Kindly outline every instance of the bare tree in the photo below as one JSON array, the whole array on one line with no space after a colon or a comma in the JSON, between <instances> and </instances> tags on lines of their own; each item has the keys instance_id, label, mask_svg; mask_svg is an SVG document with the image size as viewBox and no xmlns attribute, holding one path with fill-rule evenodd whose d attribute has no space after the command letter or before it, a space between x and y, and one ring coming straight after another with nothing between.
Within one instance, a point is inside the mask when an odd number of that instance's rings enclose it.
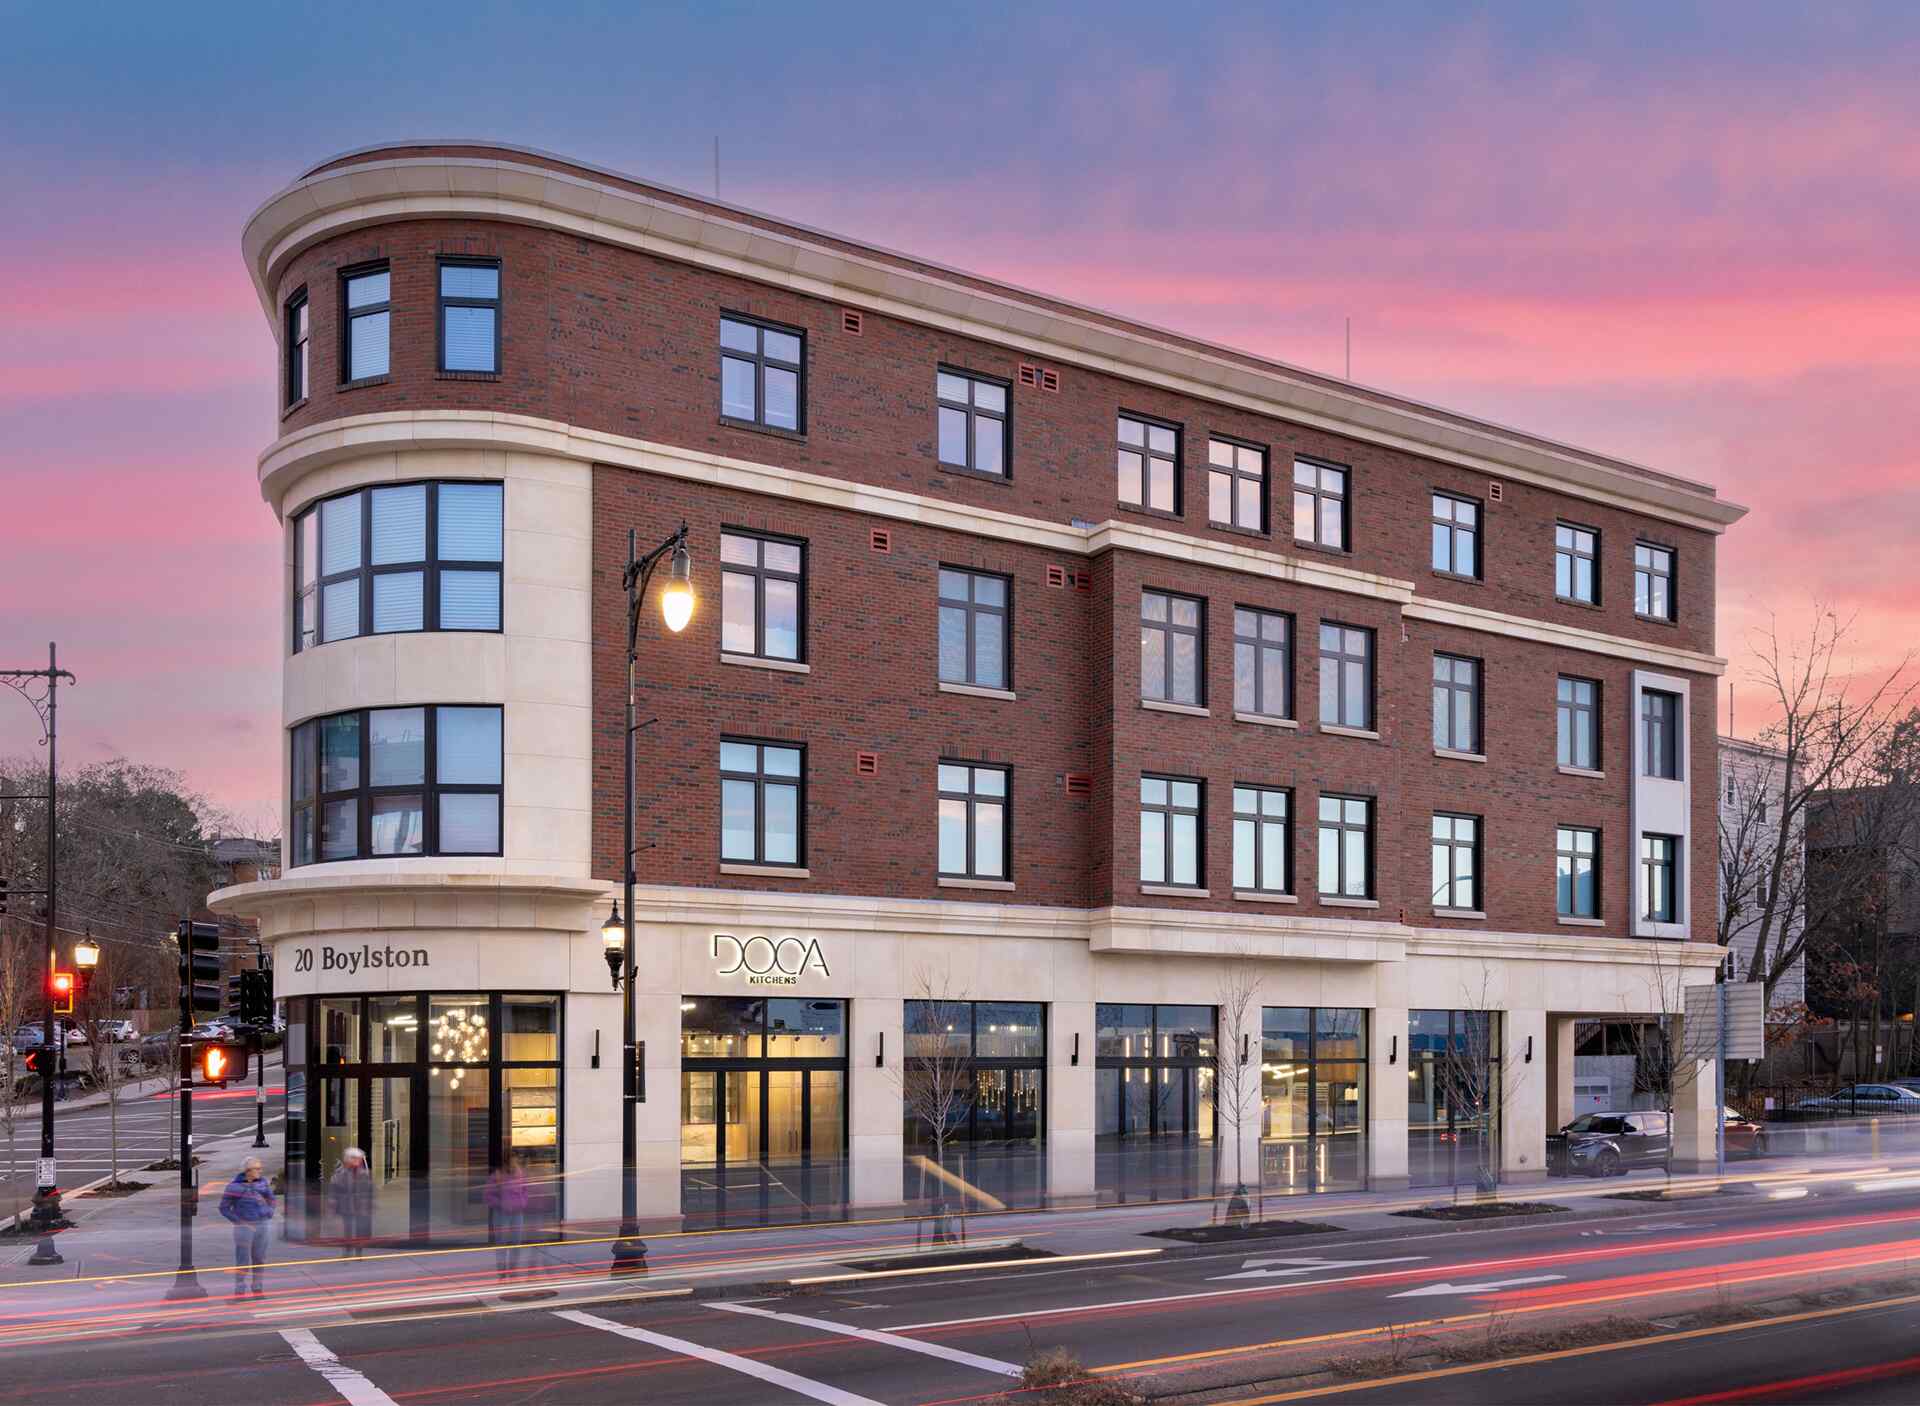
<instances>
[{"instance_id":1,"label":"bare tree","mask_svg":"<svg viewBox=\"0 0 1920 1406\"><path fill-rule=\"evenodd\" d=\"M1220 969L1217 992L1218 1019L1213 1072L1216 1122L1231 1140L1234 1190L1226 1209L1228 1221L1242 1224L1248 1216L1247 1188L1245 1184L1243 1131L1250 1117L1257 1118L1262 1089L1260 1051L1262 1021L1259 997L1262 980L1256 968L1242 955Z\"/></svg>"},{"instance_id":2,"label":"bare tree","mask_svg":"<svg viewBox=\"0 0 1920 1406\"><path fill-rule=\"evenodd\" d=\"M916 972L909 1001L917 1007L918 1019L908 1023L900 1066L887 1072L900 1088L905 1112L924 1128L934 1150L931 1170L938 1239L944 1239L945 1189L953 1175L946 1165L946 1147L951 1137L965 1125L971 1115L976 1089L973 1057L971 1005L963 994L955 994L949 973L936 974L924 966ZM921 1166L921 1189L924 1196L930 1171L924 1157Z\"/></svg>"},{"instance_id":3,"label":"bare tree","mask_svg":"<svg viewBox=\"0 0 1920 1406\"><path fill-rule=\"evenodd\" d=\"M126 1074L125 1060L136 1052L118 1039L120 1021L116 1016L115 981L120 964L114 942L101 945L100 956L84 999L76 1005L76 1025L86 1041L94 1086L105 1094L108 1113L110 1176L102 1190L111 1194L123 1189L119 1176L119 1122L120 1102Z\"/></svg>"},{"instance_id":4,"label":"bare tree","mask_svg":"<svg viewBox=\"0 0 1920 1406\"><path fill-rule=\"evenodd\" d=\"M1647 980L1649 1012L1655 1019L1628 1022L1626 1027L1635 1062L1634 1087L1647 1091L1668 1118L1669 1133L1664 1168L1666 1179L1672 1180L1674 1140L1671 1134L1673 1112L1681 1097L1691 1093L1703 1070L1703 1061L1716 1060L1719 1049L1711 1031L1701 1031L1685 1020L1685 968L1661 939L1654 939L1645 944L1649 962Z\"/></svg>"},{"instance_id":5,"label":"bare tree","mask_svg":"<svg viewBox=\"0 0 1920 1406\"><path fill-rule=\"evenodd\" d=\"M4 1064L4 1077L0 1079L0 1130L5 1132L8 1158L7 1179L9 1214L17 1215L31 1199L30 1182L27 1196L23 1198L17 1139L22 1101L21 1082L26 1071L12 1043L15 1032L33 1014L41 988L38 976L41 968L30 954L27 924L11 918L0 919L0 1042L0 1059Z\"/></svg>"},{"instance_id":6,"label":"bare tree","mask_svg":"<svg viewBox=\"0 0 1920 1406\"><path fill-rule=\"evenodd\" d=\"M1483 958L1478 985L1462 981L1462 1003L1457 1012L1465 1017L1455 1038L1450 1038L1435 1071L1454 1116L1455 1134L1468 1129L1474 1133L1476 1188L1482 1197L1496 1194L1500 1178L1499 1132L1502 1113L1521 1084L1521 1074L1503 1054L1503 1018L1492 997L1492 966Z\"/></svg>"}]
</instances>

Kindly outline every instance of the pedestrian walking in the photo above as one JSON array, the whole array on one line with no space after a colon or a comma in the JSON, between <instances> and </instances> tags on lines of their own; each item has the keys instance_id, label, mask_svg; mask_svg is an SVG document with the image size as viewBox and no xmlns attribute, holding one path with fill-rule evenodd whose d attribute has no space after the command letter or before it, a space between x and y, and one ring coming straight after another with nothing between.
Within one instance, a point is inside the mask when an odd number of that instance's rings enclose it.
<instances>
[{"instance_id":1,"label":"pedestrian walking","mask_svg":"<svg viewBox=\"0 0 1920 1406\"><path fill-rule=\"evenodd\" d=\"M492 1174L483 1193L492 1224L492 1237L497 1247L496 1261L498 1271L504 1278L517 1270L523 1261L531 1264L531 1251L525 1248L525 1218L530 1196L529 1181L518 1152L510 1151L505 1165Z\"/></svg>"},{"instance_id":2,"label":"pedestrian walking","mask_svg":"<svg viewBox=\"0 0 1920 1406\"><path fill-rule=\"evenodd\" d=\"M277 1200L270 1183L264 1178L261 1159L249 1156L223 1192L218 1209L222 1217L232 1224L234 1232L236 1275L236 1294L247 1293L257 1296L264 1294L264 1266L271 1236L271 1222L277 1207Z\"/></svg>"},{"instance_id":3,"label":"pedestrian walking","mask_svg":"<svg viewBox=\"0 0 1920 1406\"><path fill-rule=\"evenodd\" d=\"M330 1179L327 1196L329 1209L340 1218L344 1237L351 1255L357 1257L363 1254L365 1241L371 1236L373 1198L373 1184L365 1152L357 1147L348 1147L344 1152L339 1166Z\"/></svg>"}]
</instances>

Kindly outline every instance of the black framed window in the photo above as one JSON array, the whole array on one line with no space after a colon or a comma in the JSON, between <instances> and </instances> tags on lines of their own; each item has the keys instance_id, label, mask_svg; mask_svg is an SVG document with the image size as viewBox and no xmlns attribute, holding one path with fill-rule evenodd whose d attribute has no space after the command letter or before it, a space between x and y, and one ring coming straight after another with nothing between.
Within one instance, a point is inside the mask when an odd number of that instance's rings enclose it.
<instances>
[{"instance_id":1,"label":"black framed window","mask_svg":"<svg viewBox=\"0 0 1920 1406\"><path fill-rule=\"evenodd\" d=\"M1480 574L1479 529L1480 506L1476 501L1455 495L1437 492L1432 495L1431 550L1431 569L1439 573L1477 579Z\"/></svg>"},{"instance_id":2,"label":"black framed window","mask_svg":"<svg viewBox=\"0 0 1920 1406\"><path fill-rule=\"evenodd\" d=\"M303 286L290 297L286 305L284 318L285 382L285 404L290 406L306 398L309 392L310 332L310 305L307 289Z\"/></svg>"},{"instance_id":3,"label":"black framed window","mask_svg":"<svg viewBox=\"0 0 1920 1406\"><path fill-rule=\"evenodd\" d=\"M1597 604L1599 596L1598 561L1598 534L1596 530L1560 521L1555 528L1555 592L1558 599L1583 604Z\"/></svg>"},{"instance_id":4,"label":"black framed window","mask_svg":"<svg viewBox=\"0 0 1920 1406\"><path fill-rule=\"evenodd\" d=\"M336 640L370 634L421 631L497 631L501 628L504 488L501 483L425 482L361 489L322 500L297 514L293 524L295 592L292 628L294 652Z\"/></svg>"},{"instance_id":5,"label":"black framed window","mask_svg":"<svg viewBox=\"0 0 1920 1406\"><path fill-rule=\"evenodd\" d=\"M357 710L310 720L291 729L290 835L292 865L376 857L500 854L503 757L502 709L498 706L424 705L415 707Z\"/></svg>"},{"instance_id":6,"label":"black framed window","mask_svg":"<svg viewBox=\"0 0 1920 1406\"><path fill-rule=\"evenodd\" d=\"M1437 910L1477 911L1481 906L1480 854L1481 818L1476 816L1437 812L1431 821L1431 904Z\"/></svg>"},{"instance_id":7,"label":"black framed window","mask_svg":"<svg viewBox=\"0 0 1920 1406\"><path fill-rule=\"evenodd\" d=\"M1559 675L1556 686L1557 761L1560 766L1597 771L1601 765L1598 721L1600 685L1595 680Z\"/></svg>"},{"instance_id":8,"label":"black framed window","mask_svg":"<svg viewBox=\"0 0 1920 1406\"><path fill-rule=\"evenodd\" d=\"M350 383L387 376L390 369L391 276L389 268L383 264L341 272L342 323L341 382Z\"/></svg>"},{"instance_id":9,"label":"black framed window","mask_svg":"<svg viewBox=\"0 0 1920 1406\"><path fill-rule=\"evenodd\" d=\"M1556 828L1556 911L1559 916L1568 917L1595 918L1599 917L1599 895L1597 881L1600 831L1594 828L1562 826Z\"/></svg>"},{"instance_id":10,"label":"black framed window","mask_svg":"<svg viewBox=\"0 0 1920 1406\"><path fill-rule=\"evenodd\" d=\"M1344 551L1349 547L1349 471L1345 468L1297 458L1294 465L1294 535L1297 542Z\"/></svg>"},{"instance_id":11,"label":"black framed window","mask_svg":"<svg viewBox=\"0 0 1920 1406\"><path fill-rule=\"evenodd\" d=\"M1373 664L1373 630L1325 621L1320 628L1320 721L1323 725L1372 730L1374 685Z\"/></svg>"},{"instance_id":12,"label":"black framed window","mask_svg":"<svg viewBox=\"0 0 1920 1406\"><path fill-rule=\"evenodd\" d=\"M1432 701L1434 747L1438 749L1473 754L1481 753L1481 664L1476 659L1437 653L1433 657Z\"/></svg>"},{"instance_id":13,"label":"black framed window","mask_svg":"<svg viewBox=\"0 0 1920 1406\"><path fill-rule=\"evenodd\" d=\"M1141 693L1142 699L1202 707L1204 700L1204 603L1197 599L1154 590L1143 590L1141 600Z\"/></svg>"},{"instance_id":14,"label":"black framed window","mask_svg":"<svg viewBox=\"0 0 1920 1406\"><path fill-rule=\"evenodd\" d=\"M501 367L501 263L498 259L442 258L438 266L438 321L439 369L443 372L497 373Z\"/></svg>"},{"instance_id":15,"label":"black framed window","mask_svg":"<svg viewBox=\"0 0 1920 1406\"><path fill-rule=\"evenodd\" d=\"M1674 693L1651 689L1642 690L1643 774L1655 778L1675 780L1680 779L1680 757L1679 734L1680 698Z\"/></svg>"},{"instance_id":16,"label":"black framed window","mask_svg":"<svg viewBox=\"0 0 1920 1406\"><path fill-rule=\"evenodd\" d=\"M1291 791L1279 788L1236 785L1233 789L1234 816L1233 843L1233 887L1238 891L1278 894L1292 893L1292 846Z\"/></svg>"},{"instance_id":17,"label":"black framed window","mask_svg":"<svg viewBox=\"0 0 1920 1406\"><path fill-rule=\"evenodd\" d=\"M1236 605L1234 612L1234 665L1235 711L1267 717L1292 719L1294 706L1292 673L1293 623L1291 615Z\"/></svg>"},{"instance_id":18,"label":"black framed window","mask_svg":"<svg viewBox=\"0 0 1920 1406\"><path fill-rule=\"evenodd\" d=\"M1140 833L1140 879L1143 884L1196 887L1202 883L1202 820L1203 782L1197 779L1143 774L1141 785Z\"/></svg>"},{"instance_id":19,"label":"black framed window","mask_svg":"<svg viewBox=\"0 0 1920 1406\"><path fill-rule=\"evenodd\" d=\"M1372 897L1373 865L1373 801L1366 797L1323 795L1318 800L1318 891L1323 897L1364 898Z\"/></svg>"},{"instance_id":20,"label":"black framed window","mask_svg":"<svg viewBox=\"0 0 1920 1406\"><path fill-rule=\"evenodd\" d=\"M804 657L805 592L804 587L805 544L801 541L732 531L721 532L722 606L721 647L724 653L797 662Z\"/></svg>"},{"instance_id":21,"label":"black framed window","mask_svg":"<svg viewBox=\"0 0 1920 1406\"><path fill-rule=\"evenodd\" d=\"M938 574L938 675L941 682L997 689L1010 689L1010 581L1008 577L942 565Z\"/></svg>"},{"instance_id":22,"label":"black framed window","mask_svg":"<svg viewBox=\"0 0 1920 1406\"><path fill-rule=\"evenodd\" d=\"M1267 454L1264 448L1215 436L1209 440L1209 518L1212 523L1260 533L1267 532Z\"/></svg>"},{"instance_id":23,"label":"black framed window","mask_svg":"<svg viewBox=\"0 0 1920 1406\"><path fill-rule=\"evenodd\" d=\"M1180 513L1179 430L1176 426L1124 413L1118 417L1117 494L1120 503L1174 515Z\"/></svg>"},{"instance_id":24,"label":"black framed window","mask_svg":"<svg viewBox=\"0 0 1920 1406\"><path fill-rule=\"evenodd\" d=\"M804 849L804 748L798 745L724 738L720 745L720 771L722 800L721 857L723 861L799 867Z\"/></svg>"},{"instance_id":25,"label":"black framed window","mask_svg":"<svg viewBox=\"0 0 1920 1406\"><path fill-rule=\"evenodd\" d=\"M800 432L804 430L805 404L804 331L728 314L720 322L721 366L721 410L723 418L751 425Z\"/></svg>"},{"instance_id":26,"label":"black framed window","mask_svg":"<svg viewBox=\"0 0 1920 1406\"><path fill-rule=\"evenodd\" d=\"M1677 921L1678 903L1678 838L1670 835L1644 834L1641 840L1641 909L1643 918L1648 921L1669 923Z\"/></svg>"},{"instance_id":27,"label":"black framed window","mask_svg":"<svg viewBox=\"0 0 1920 1406\"><path fill-rule=\"evenodd\" d=\"M938 458L943 466L968 470L998 478L1009 475L1008 383L971 373L941 368L936 371Z\"/></svg>"},{"instance_id":28,"label":"black framed window","mask_svg":"<svg viewBox=\"0 0 1920 1406\"><path fill-rule=\"evenodd\" d=\"M938 860L940 876L1005 881L1010 874L1010 769L1000 766L942 760L938 766Z\"/></svg>"},{"instance_id":29,"label":"black framed window","mask_svg":"<svg viewBox=\"0 0 1920 1406\"><path fill-rule=\"evenodd\" d=\"M1673 588L1674 554L1671 549L1642 542L1635 545L1634 589L1636 616L1670 622L1675 619L1675 598Z\"/></svg>"}]
</instances>

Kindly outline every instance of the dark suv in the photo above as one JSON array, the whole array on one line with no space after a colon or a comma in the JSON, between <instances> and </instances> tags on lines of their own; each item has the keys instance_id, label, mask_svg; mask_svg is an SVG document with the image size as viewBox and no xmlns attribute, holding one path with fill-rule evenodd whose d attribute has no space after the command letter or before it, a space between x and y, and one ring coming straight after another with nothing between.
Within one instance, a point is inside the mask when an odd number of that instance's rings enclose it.
<instances>
[{"instance_id":1,"label":"dark suv","mask_svg":"<svg viewBox=\"0 0 1920 1406\"><path fill-rule=\"evenodd\" d=\"M1627 1111L1584 1115L1547 1139L1547 1161L1550 1175L1619 1176L1634 1167L1665 1166L1670 1140L1669 1115L1661 1111Z\"/></svg>"}]
</instances>

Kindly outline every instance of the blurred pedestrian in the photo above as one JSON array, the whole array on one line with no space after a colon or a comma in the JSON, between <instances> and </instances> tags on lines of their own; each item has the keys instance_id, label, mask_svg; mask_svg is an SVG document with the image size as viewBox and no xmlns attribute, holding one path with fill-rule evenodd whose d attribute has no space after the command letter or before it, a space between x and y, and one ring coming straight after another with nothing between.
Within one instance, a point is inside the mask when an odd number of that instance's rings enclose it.
<instances>
[{"instance_id":1,"label":"blurred pedestrian","mask_svg":"<svg viewBox=\"0 0 1920 1406\"><path fill-rule=\"evenodd\" d=\"M351 1255L357 1257L363 1254L365 1242L371 1235L373 1200L373 1183L365 1152L357 1147L348 1147L344 1152L339 1166L329 1181L327 1197L329 1209L340 1218L344 1237Z\"/></svg>"},{"instance_id":2,"label":"blurred pedestrian","mask_svg":"<svg viewBox=\"0 0 1920 1406\"><path fill-rule=\"evenodd\" d=\"M218 1208L221 1216L232 1224L234 1231L236 1274L236 1294L249 1293L256 1296L264 1294L264 1266L271 1236L271 1221L277 1207L277 1201L270 1183L264 1178L261 1159L249 1156L223 1192Z\"/></svg>"},{"instance_id":3,"label":"blurred pedestrian","mask_svg":"<svg viewBox=\"0 0 1920 1406\"><path fill-rule=\"evenodd\" d=\"M524 1248L526 1212L530 1198L529 1181L519 1154L510 1150L505 1165L493 1173L484 1189L484 1200L489 1209L498 1271L503 1277L513 1273L523 1261L531 1264L531 1251Z\"/></svg>"}]
</instances>

